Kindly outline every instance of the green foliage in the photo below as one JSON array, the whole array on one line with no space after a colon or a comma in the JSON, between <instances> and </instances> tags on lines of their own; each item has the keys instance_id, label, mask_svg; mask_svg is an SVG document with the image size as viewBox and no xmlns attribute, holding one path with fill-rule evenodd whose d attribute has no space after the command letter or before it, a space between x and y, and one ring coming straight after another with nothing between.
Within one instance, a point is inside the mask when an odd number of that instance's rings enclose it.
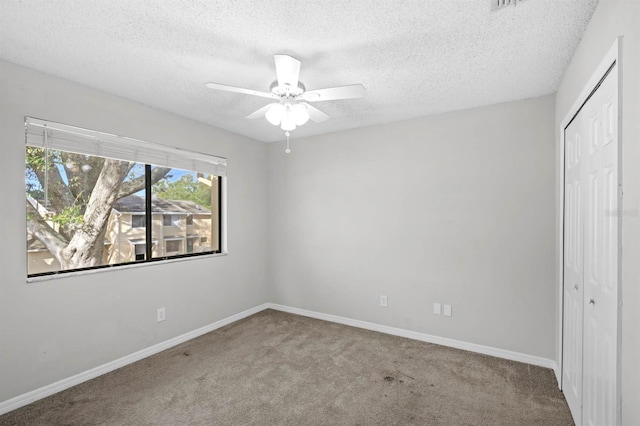
<instances>
[{"instance_id":1,"label":"green foliage","mask_svg":"<svg viewBox=\"0 0 640 426\"><path fill-rule=\"evenodd\" d=\"M63 209L59 212L51 217L52 221L66 228L76 228L80 226L83 222L82 205L72 205L74 206L67 207Z\"/></svg>"},{"instance_id":2,"label":"green foliage","mask_svg":"<svg viewBox=\"0 0 640 426\"><path fill-rule=\"evenodd\" d=\"M25 155L26 171L34 177L36 172L44 172L47 165L47 159L45 153L46 152L45 148L38 147L26 146ZM57 166L61 161L61 152L53 149L48 149L48 164L49 170Z\"/></svg>"},{"instance_id":3,"label":"green foliage","mask_svg":"<svg viewBox=\"0 0 640 426\"><path fill-rule=\"evenodd\" d=\"M211 187L198 182L192 174L185 174L178 179L172 182L168 182L166 178L161 180L152 187L152 194L159 198L173 200L185 200L193 202L209 209L211 208Z\"/></svg>"},{"instance_id":4,"label":"green foliage","mask_svg":"<svg viewBox=\"0 0 640 426\"><path fill-rule=\"evenodd\" d=\"M60 173L67 170L61 164L69 160L69 156L78 156L77 154L63 153L56 150L48 150L48 162L46 156L47 151L43 148L27 146L25 152L26 193L39 203L46 204L50 212L45 219L59 225L60 232L67 235L82 226L84 209L88 195L86 190L82 187L87 185L86 178L84 183L79 176L66 173L67 182L63 181ZM51 197L58 197L56 201L60 201L59 192L61 186L68 186L76 195L72 205L55 207L50 203ZM60 179L49 181L49 200L45 200L44 181L41 181L48 172L60 177ZM27 219L32 221L33 217L28 214Z\"/></svg>"},{"instance_id":5,"label":"green foliage","mask_svg":"<svg viewBox=\"0 0 640 426\"><path fill-rule=\"evenodd\" d=\"M25 167L25 175L28 191L33 197L38 185L34 183L38 180L36 172L44 171L45 167L45 162L44 149L40 148L26 146Z\"/></svg>"},{"instance_id":6,"label":"green foliage","mask_svg":"<svg viewBox=\"0 0 640 426\"><path fill-rule=\"evenodd\" d=\"M41 199L44 195L43 186L43 182L40 182L40 178L46 174L47 166L49 171L55 168L60 161L60 151L48 150L48 165L45 153L47 152L44 148L27 146L25 152L25 175L27 191L31 196L37 199Z\"/></svg>"},{"instance_id":7,"label":"green foliage","mask_svg":"<svg viewBox=\"0 0 640 426\"><path fill-rule=\"evenodd\" d=\"M43 171L45 167L45 161L44 148L42 148L27 146L26 149L26 158L25 156L26 164L26 169L32 171Z\"/></svg>"}]
</instances>

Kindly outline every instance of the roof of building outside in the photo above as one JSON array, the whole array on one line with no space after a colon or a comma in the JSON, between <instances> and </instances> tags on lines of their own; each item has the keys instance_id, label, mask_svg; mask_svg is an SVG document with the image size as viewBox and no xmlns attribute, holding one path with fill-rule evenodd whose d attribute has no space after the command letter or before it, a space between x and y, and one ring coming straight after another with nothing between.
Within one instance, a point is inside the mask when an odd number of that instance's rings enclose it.
<instances>
[{"instance_id":1,"label":"roof of building outside","mask_svg":"<svg viewBox=\"0 0 640 426\"><path fill-rule=\"evenodd\" d=\"M197 204L195 202L183 200L169 200L154 198L152 200L152 212L157 213L178 214L182 213L187 214L209 214L212 212L207 208ZM121 198L114 204L114 210L124 213L145 213L145 198L134 195Z\"/></svg>"}]
</instances>

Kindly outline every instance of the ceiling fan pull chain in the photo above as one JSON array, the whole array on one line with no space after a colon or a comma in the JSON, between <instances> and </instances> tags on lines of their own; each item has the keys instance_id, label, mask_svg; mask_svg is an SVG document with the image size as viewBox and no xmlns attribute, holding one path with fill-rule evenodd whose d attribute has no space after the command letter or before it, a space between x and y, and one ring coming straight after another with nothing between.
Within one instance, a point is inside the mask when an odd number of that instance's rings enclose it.
<instances>
[{"instance_id":1,"label":"ceiling fan pull chain","mask_svg":"<svg viewBox=\"0 0 640 426\"><path fill-rule=\"evenodd\" d=\"M287 144L286 148L285 153L288 154L291 152L289 145L289 138L290 134L289 131L286 131L285 133L287 140Z\"/></svg>"}]
</instances>

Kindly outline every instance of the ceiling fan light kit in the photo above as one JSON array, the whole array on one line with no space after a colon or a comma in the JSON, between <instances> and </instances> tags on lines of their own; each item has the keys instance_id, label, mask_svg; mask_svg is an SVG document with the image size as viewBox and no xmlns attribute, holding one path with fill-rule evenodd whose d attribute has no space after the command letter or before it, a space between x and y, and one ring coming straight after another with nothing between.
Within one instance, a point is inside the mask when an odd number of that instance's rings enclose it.
<instances>
[{"instance_id":1,"label":"ceiling fan light kit","mask_svg":"<svg viewBox=\"0 0 640 426\"><path fill-rule=\"evenodd\" d=\"M270 104L265 114L265 117L269 123L275 126L280 126L282 130L289 131L295 130L296 126L302 126L309 120L310 116L305 104L301 103L293 103L286 101L283 103L276 103Z\"/></svg>"},{"instance_id":2,"label":"ceiling fan light kit","mask_svg":"<svg viewBox=\"0 0 640 426\"><path fill-rule=\"evenodd\" d=\"M365 89L363 85L358 84L322 89L311 91L306 91L306 87L299 81L300 61L288 55L274 55L277 79L270 87L270 92L264 92L211 82L205 84L208 88L274 99L278 101L267 105L248 115L247 118L252 119L264 116L269 123L284 130L287 141L286 153L290 153L289 142L290 132L312 120L317 123L323 122L329 119L328 115L308 103L322 101L359 98L364 95Z\"/></svg>"},{"instance_id":3,"label":"ceiling fan light kit","mask_svg":"<svg viewBox=\"0 0 640 426\"><path fill-rule=\"evenodd\" d=\"M269 105L267 112L265 113L265 117L272 125L276 126L280 124L285 113L285 109L283 105L279 103L274 103Z\"/></svg>"}]
</instances>

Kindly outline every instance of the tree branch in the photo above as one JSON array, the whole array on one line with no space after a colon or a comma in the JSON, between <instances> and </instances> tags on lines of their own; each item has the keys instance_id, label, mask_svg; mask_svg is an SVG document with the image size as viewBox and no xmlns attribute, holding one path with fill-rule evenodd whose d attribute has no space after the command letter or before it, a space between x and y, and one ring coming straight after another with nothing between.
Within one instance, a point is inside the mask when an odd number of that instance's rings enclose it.
<instances>
[{"instance_id":1,"label":"tree branch","mask_svg":"<svg viewBox=\"0 0 640 426\"><path fill-rule=\"evenodd\" d=\"M105 159L97 156L89 156L62 151L61 150L60 155L68 183L68 187L72 194L75 200L80 200L83 205L88 198L98 178ZM88 166L87 170L82 168Z\"/></svg>"},{"instance_id":2,"label":"tree branch","mask_svg":"<svg viewBox=\"0 0 640 426\"><path fill-rule=\"evenodd\" d=\"M59 233L54 230L37 211L31 203L27 200L26 204L27 208L27 231L32 235L42 242L57 260L60 261L60 252L69 242Z\"/></svg>"},{"instance_id":3,"label":"tree branch","mask_svg":"<svg viewBox=\"0 0 640 426\"><path fill-rule=\"evenodd\" d=\"M145 188L145 177L144 175L137 178L130 180L126 182L123 182L118 193L117 198L118 199L131 195ZM172 169L164 167L154 167L151 172L151 181L152 185L156 183L166 176Z\"/></svg>"}]
</instances>

